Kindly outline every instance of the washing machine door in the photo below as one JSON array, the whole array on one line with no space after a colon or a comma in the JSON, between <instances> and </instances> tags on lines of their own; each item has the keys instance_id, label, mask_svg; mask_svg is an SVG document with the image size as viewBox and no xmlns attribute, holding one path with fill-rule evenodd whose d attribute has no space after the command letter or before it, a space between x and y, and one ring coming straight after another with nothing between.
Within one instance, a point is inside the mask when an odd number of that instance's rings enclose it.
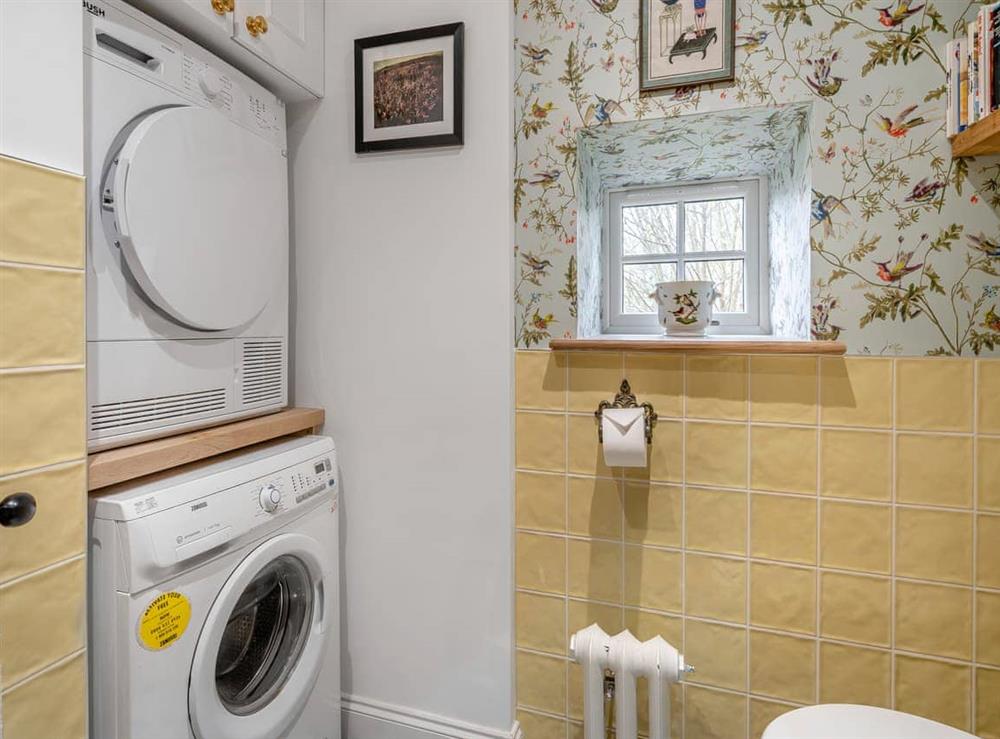
<instances>
[{"instance_id":1,"label":"washing machine door","mask_svg":"<svg viewBox=\"0 0 1000 739\"><path fill-rule=\"evenodd\" d=\"M321 550L314 539L298 534L284 534L267 541L251 552L238 566L219 593L207 617L194 652L189 683L188 705L192 730L197 739L273 739L283 737L301 713L319 675L324 652L327 619L333 616L325 613Z\"/></svg>"},{"instance_id":2,"label":"washing machine door","mask_svg":"<svg viewBox=\"0 0 1000 739\"><path fill-rule=\"evenodd\" d=\"M287 252L287 162L278 146L238 125L213 110L189 106L175 106L151 111L130 124L116 141L102 185L102 211L110 238L120 249L127 270L146 298L173 321L191 328L211 331L235 328L252 320L269 303L274 271L282 266Z\"/></svg>"}]
</instances>

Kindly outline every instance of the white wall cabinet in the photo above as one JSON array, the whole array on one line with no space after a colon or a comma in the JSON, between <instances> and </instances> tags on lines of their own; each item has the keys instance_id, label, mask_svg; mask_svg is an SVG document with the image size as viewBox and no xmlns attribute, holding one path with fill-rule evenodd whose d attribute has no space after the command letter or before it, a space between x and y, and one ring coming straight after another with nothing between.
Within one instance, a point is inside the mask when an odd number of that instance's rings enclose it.
<instances>
[{"instance_id":1,"label":"white wall cabinet","mask_svg":"<svg viewBox=\"0 0 1000 739\"><path fill-rule=\"evenodd\" d=\"M254 77L288 103L324 96L324 0L126 0L143 11L176 29L220 57Z\"/></svg>"}]
</instances>

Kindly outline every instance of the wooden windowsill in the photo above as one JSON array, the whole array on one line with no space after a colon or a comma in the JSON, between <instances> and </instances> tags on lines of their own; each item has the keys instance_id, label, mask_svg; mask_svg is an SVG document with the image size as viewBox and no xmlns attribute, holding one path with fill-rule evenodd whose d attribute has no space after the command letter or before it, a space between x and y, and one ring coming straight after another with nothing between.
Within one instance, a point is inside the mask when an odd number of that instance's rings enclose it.
<instances>
[{"instance_id":1,"label":"wooden windowsill","mask_svg":"<svg viewBox=\"0 0 1000 739\"><path fill-rule=\"evenodd\" d=\"M88 458L88 490L92 491L215 456L263 442L296 434L307 433L325 423L325 414L322 409L308 408L291 408L279 412L229 423L223 425L91 454Z\"/></svg>"},{"instance_id":2,"label":"wooden windowsill","mask_svg":"<svg viewBox=\"0 0 1000 739\"><path fill-rule=\"evenodd\" d=\"M560 351L606 351L745 354L765 354L842 355L846 353L846 346L842 342L784 339L767 336L747 336L721 335L687 338L658 335L606 335L598 337L573 339L551 339L549 349Z\"/></svg>"}]
</instances>

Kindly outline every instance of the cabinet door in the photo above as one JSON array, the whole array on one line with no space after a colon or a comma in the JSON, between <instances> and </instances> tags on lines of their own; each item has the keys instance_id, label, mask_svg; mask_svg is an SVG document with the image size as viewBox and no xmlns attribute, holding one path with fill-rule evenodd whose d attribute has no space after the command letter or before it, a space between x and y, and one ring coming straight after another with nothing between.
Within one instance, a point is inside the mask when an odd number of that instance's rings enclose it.
<instances>
[{"instance_id":1,"label":"cabinet door","mask_svg":"<svg viewBox=\"0 0 1000 739\"><path fill-rule=\"evenodd\" d=\"M163 12L171 17L177 17L183 22L204 28L204 32L209 32L207 27L211 25L211 34L220 31L232 36L234 23L236 0L152 0L151 4L161 7Z\"/></svg>"},{"instance_id":2,"label":"cabinet door","mask_svg":"<svg viewBox=\"0 0 1000 739\"><path fill-rule=\"evenodd\" d=\"M322 0L237 0L234 38L241 45L315 94L322 96L324 81L324 4Z\"/></svg>"}]
</instances>

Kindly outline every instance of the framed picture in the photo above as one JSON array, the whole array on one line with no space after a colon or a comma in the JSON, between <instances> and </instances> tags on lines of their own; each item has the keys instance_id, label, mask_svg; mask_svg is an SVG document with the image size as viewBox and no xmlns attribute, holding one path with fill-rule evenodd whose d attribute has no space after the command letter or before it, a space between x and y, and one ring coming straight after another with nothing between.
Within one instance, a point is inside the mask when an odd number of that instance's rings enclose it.
<instances>
[{"instance_id":1,"label":"framed picture","mask_svg":"<svg viewBox=\"0 0 1000 739\"><path fill-rule=\"evenodd\" d=\"M735 20L735 0L640 0L640 94L668 89L710 83L734 80Z\"/></svg>"},{"instance_id":2,"label":"framed picture","mask_svg":"<svg viewBox=\"0 0 1000 739\"><path fill-rule=\"evenodd\" d=\"M355 41L355 151L359 153L390 150L463 145L463 23L449 24L359 39Z\"/></svg>"}]
</instances>

